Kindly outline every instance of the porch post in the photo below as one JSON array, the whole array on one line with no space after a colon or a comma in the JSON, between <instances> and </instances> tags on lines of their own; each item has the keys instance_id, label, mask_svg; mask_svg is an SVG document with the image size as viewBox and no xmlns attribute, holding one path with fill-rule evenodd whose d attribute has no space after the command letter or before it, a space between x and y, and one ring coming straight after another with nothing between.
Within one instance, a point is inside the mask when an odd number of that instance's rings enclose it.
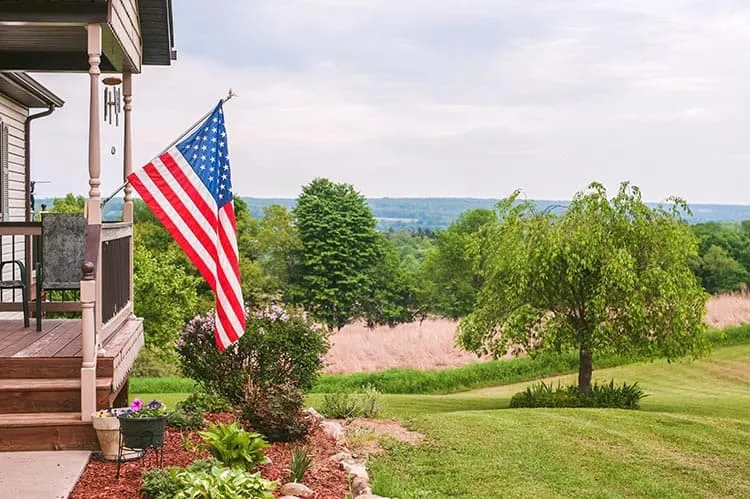
<instances>
[{"instance_id":1,"label":"porch post","mask_svg":"<svg viewBox=\"0 0 750 499\"><path fill-rule=\"evenodd\" d=\"M101 321L101 307L97 305L100 295L101 273L100 254L95 263L89 261L89 266L85 269L80 291L82 308L82 317L81 321L82 333L81 400L81 420L91 421L91 415L96 409L96 368L97 330ZM88 55L90 82L89 139L88 163L90 187L86 213L88 226L101 225L101 203L100 176L101 168L100 145L99 83L102 42L101 25L90 23L87 27L88 35ZM100 244L96 252L101 253Z\"/></svg>"},{"instance_id":2,"label":"porch post","mask_svg":"<svg viewBox=\"0 0 750 499\"><path fill-rule=\"evenodd\" d=\"M123 181L126 181L129 174L133 172L132 157L132 135L131 122L132 100L132 73L127 72L123 74L124 123L123 170ZM134 241L134 232L131 232L129 247L129 259L130 263L128 271L129 287L130 317L134 319L134 288L133 283ZM133 223L134 219L132 194L133 190L132 186L128 183L124 189L123 221ZM131 225L131 231L134 231L134 226Z\"/></svg>"}]
</instances>

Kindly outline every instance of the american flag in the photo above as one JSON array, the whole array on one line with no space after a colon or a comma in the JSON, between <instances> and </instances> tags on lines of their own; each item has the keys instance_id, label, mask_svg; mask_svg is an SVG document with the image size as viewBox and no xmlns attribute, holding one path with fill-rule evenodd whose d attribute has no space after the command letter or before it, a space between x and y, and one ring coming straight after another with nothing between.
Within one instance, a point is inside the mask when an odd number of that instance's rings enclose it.
<instances>
[{"instance_id":1,"label":"american flag","mask_svg":"<svg viewBox=\"0 0 750 499\"><path fill-rule=\"evenodd\" d=\"M214 292L216 305L215 338L219 350L223 351L243 335L245 328L244 302L240 285L239 261L236 237L236 226L227 143L222 100L195 131L140 169L130 174L127 179L191 260Z\"/></svg>"}]
</instances>

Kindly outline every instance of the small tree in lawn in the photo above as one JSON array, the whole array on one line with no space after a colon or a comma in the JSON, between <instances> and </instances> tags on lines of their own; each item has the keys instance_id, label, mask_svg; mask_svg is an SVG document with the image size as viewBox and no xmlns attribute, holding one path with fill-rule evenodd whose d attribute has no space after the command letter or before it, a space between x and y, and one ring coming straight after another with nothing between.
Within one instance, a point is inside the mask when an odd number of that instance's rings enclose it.
<instances>
[{"instance_id":1,"label":"small tree in lawn","mask_svg":"<svg viewBox=\"0 0 750 499\"><path fill-rule=\"evenodd\" d=\"M697 241L679 211L689 211L684 201L677 199L668 207L650 208L642 201L639 189L625 182L614 198L608 199L603 185L592 183L588 190L578 193L563 215L538 212L527 202L516 203L517 193L498 204L498 220L485 226L474 241L476 254L481 255L484 283L473 310L459 325L459 341L467 350L501 356L514 345L521 345L532 353L545 349L577 351L580 359L578 389L585 392L591 388L593 354L616 352L672 359L688 355L698 356L708 350L703 321L707 296L689 268L688 261L697 254Z\"/></svg>"}]
</instances>

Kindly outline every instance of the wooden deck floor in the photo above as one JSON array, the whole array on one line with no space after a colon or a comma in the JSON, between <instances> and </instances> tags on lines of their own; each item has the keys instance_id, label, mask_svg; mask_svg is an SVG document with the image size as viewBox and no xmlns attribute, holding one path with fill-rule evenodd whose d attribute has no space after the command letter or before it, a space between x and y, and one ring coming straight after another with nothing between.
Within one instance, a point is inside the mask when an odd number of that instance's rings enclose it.
<instances>
[{"instance_id":1,"label":"wooden deck floor","mask_svg":"<svg viewBox=\"0 0 750 499\"><path fill-rule=\"evenodd\" d=\"M80 357L82 348L81 337L81 319L49 319L42 321L42 331L36 331L33 319L29 328L23 328L23 320L0 320L0 358L27 358Z\"/></svg>"}]
</instances>

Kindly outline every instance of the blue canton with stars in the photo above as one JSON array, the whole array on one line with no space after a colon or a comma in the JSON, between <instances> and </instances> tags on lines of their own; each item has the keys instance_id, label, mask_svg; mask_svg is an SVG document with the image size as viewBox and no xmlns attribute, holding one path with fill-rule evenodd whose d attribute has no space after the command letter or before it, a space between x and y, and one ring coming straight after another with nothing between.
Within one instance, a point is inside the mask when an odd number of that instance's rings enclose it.
<instances>
[{"instance_id":1,"label":"blue canton with stars","mask_svg":"<svg viewBox=\"0 0 750 499\"><path fill-rule=\"evenodd\" d=\"M227 141L223 111L223 104L221 100L212 113L198 129L176 146L215 199L218 208L233 200Z\"/></svg>"}]
</instances>

